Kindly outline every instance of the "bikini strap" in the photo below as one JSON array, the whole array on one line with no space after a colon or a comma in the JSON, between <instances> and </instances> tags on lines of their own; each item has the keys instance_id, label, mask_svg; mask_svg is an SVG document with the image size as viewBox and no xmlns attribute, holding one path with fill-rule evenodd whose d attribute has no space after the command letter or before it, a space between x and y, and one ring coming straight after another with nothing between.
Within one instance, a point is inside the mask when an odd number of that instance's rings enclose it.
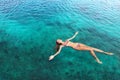
<instances>
[{"instance_id":1,"label":"bikini strap","mask_svg":"<svg viewBox=\"0 0 120 80\"><path fill-rule=\"evenodd\" d=\"M68 46L67 45L69 41L70 40L66 40L64 46Z\"/></svg>"}]
</instances>

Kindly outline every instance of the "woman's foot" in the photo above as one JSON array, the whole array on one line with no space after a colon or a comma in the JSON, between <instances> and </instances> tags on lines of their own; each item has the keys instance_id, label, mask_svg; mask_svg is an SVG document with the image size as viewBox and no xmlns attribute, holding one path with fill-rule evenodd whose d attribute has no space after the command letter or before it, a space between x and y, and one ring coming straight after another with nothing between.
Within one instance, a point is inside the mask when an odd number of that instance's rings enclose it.
<instances>
[{"instance_id":1,"label":"woman's foot","mask_svg":"<svg viewBox=\"0 0 120 80\"><path fill-rule=\"evenodd\" d=\"M104 52L109 55L115 55L113 53L109 52Z\"/></svg>"},{"instance_id":2,"label":"woman's foot","mask_svg":"<svg viewBox=\"0 0 120 80\"><path fill-rule=\"evenodd\" d=\"M100 64L102 64L102 61L101 61L97 59L96 61Z\"/></svg>"}]
</instances>

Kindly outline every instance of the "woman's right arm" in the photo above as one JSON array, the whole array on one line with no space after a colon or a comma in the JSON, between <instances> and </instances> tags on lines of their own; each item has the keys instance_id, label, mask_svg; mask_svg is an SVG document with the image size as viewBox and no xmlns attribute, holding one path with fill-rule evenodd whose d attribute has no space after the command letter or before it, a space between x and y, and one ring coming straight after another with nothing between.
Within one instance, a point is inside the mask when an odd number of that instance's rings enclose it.
<instances>
[{"instance_id":1,"label":"woman's right arm","mask_svg":"<svg viewBox=\"0 0 120 80\"><path fill-rule=\"evenodd\" d=\"M56 56L59 54L62 49L63 46L61 45L59 49L55 54L50 56L49 59L50 60L51 60Z\"/></svg>"}]
</instances>

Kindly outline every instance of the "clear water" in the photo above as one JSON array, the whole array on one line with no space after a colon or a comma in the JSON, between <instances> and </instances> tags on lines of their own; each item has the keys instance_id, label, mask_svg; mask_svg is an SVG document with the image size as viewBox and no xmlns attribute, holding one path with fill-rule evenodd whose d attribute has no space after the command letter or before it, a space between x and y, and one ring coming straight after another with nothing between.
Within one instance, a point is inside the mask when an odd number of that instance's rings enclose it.
<instances>
[{"instance_id":1,"label":"clear water","mask_svg":"<svg viewBox=\"0 0 120 80\"><path fill-rule=\"evenodd\" d=\"M0 0L0 80L119 80L120 78L120 35L120 7L120 0ZM96 54L103 63L102 65L98 64L90 54L88 51L76 51L69 47L65 47L59 55L55 57L53 61L48 61L49 56L55 53L55 41L59 38L65 40L73 35L76 31L80 31L78 35L72 42L80 42L90 46L95 47L101 49L105 51L113 52L115 56L111 56L96 52Z\"/></svg>"}]
</instances>

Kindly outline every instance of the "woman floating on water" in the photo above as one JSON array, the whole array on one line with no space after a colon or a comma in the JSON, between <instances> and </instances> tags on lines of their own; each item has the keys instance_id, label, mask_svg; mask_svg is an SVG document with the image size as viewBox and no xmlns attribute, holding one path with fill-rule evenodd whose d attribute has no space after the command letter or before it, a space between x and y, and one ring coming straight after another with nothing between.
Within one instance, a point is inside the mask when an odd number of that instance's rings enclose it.
<instances>
[{"instance_id":1,"label":"woman floating on water","mask_svg":"<svg viewBox=\"0 0 120 80\"><path fill-rule=\"evenodd\" d=\"M102 63L97 57L94 51L100 52L108 55L113 55L113 53L105 52L102 50L88 46L84 44L80 43L76 43L69 41L75 38L78 33L77 31L74 35L73 37L72 35L72 37L68 39L64 42L60 39L59 38L56 42L57 47L58 46L57 52L53 55L52 54L49 58L49 60L52 60L55 56L59 54L62 48L66 46L67 47L68 46L74 48L72 49L81 50L85 50L90 51L91 54L96 60L99 64L103 64Z\"/></svg>"}]
</instances>

